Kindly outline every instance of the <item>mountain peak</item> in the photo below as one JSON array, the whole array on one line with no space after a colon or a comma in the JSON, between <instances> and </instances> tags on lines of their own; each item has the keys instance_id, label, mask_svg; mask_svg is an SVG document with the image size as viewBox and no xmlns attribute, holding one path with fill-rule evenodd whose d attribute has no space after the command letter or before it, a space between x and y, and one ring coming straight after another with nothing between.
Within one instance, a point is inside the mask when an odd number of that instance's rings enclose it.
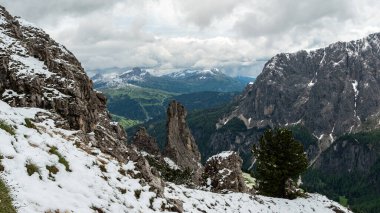
<instances>
[{"instance_id":1,"label":"mountain peak","mask_svg":"<svg viewBox=\"0 0 380 213\"><path fill-rule=\"evenodd\" d=\"M93 90L91 81L90 81L80 63L73 54L64 47L56 42L46 33L32 24L12 16L2 7L0 7L0 95L0 99L3 100L13 107L36 107L52 111L58 113L65 122L60 124L62 127L81 131L86 134L94 131L96 138L104 138L97 145L107 150L111 144L115 145L121 143L125 139L125 135L120 127L110 125L111 120L106 109L106 97L100 93ZM103 141L108 138L107 144Z\"/></svg>"}]
</instances>

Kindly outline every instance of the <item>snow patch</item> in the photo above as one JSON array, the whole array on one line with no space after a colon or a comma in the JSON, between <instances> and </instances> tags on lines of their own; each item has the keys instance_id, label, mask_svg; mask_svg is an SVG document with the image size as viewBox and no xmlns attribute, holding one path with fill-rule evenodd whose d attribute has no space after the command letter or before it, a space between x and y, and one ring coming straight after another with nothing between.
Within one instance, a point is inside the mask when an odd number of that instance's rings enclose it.
<instances>
[{"instance_id":1,"label":"snow patch","mask_svg":"<svg viewBox=\"0 0 380 213\"><path fill-rule=\"evenodd\" d=\"M226 151L222 152L209 158L207 161L213 160L224 159L228 158L230 156L236 152L233 151Z\"/></svg>"},{"instance_id":2,"label":"snow patch","mask_svg":"<svg viewBox=\"0 0 380 213\"><path fill-rule=\"evenodd\" d=\"M357 114L357 100L359 93L358 87L358 83L355 79L352 83L352 85L354 92L354 116L358 118L359 121L360 119L359 115L358 117Z\"/></svg>"},{"instance_id":3,"label":"snow patch","mask_svg":"<svg viewBox=\"0 0 380 213\"><path fill-rule=\"evenodd\" d=\"M170 168L174 170L180 170L179 166L172 160L170 158L166 157L164 159L165 162L169 167Z\"/></svg>"}]
</instances>

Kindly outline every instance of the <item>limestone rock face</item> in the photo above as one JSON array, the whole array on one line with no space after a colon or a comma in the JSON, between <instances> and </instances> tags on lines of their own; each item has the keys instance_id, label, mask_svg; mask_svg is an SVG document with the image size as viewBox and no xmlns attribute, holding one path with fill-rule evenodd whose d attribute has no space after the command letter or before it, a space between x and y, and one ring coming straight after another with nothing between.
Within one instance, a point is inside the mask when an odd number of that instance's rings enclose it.
<instances>
[{"instance_id":1,"label":"limestone rock face","mask_svg":"<svg viewBox=\"0 0 380 213\"><path fill-rule=\"evenodd\" d=\"M183 169L190 169L193 173L193 179L194 183L198 183L202 172L202 165L200 164L201 156L197 146L193 137L186 123L186 119L187 113L183 105L176 101L172 101L169 105L167 112L167 143L164 151L164 155L175 161L175 163Z\"/></svg>"},{"instance_id":2,"label":"limestone rock face","mask_svg":"<svg viewBox=\"0 0 380 213\"><path fill-rule=\"evenodd\" d=\"M123 151L115 149L125 140L125 134L121 127L115 123L111 122L110 116L106 108L106 99L104 95L92 89L92 83L86 74L80 63L70 51L50 38L44 31L21 19L12 16L0 5L0 98L12 106L29 107L36 107L46 109L59 114L66 122L56 124L62 127L77 130L81 130L83 134L92 133L85 136L94 145L109 153L112 152L120 158ZM125 149L122 146L118 148Z\"/></svg>"},{"instance_id":3,"label":"limestone rock face","mask_svg":"<svg viewBox=\"0 0 380 213\"><path fill-rule=\"evenodd\" d=\"M323 48L311 51L299 51L295 53L282 53L275 56L266 63L261 74L257 78L254 84L247 87L238 102L238 106L230 114L229 118L238 117L245 122L247 128L261 128L269 126L273 127L295 125L295 124L305 126L319 141L321 151L327 149L336 138L347 133L351 133L379 128L380 110L379 106L380 96L378 92L380 88L380 79L379 75L380 57L378 53L380 49L380 33L376 33L359 40L347 42L338 42Z\"/></svg>"},{"instance_id":4,"label":"limestone rock face","mask_svg":"<svg viewBox=\"0 0 380 213\"><path fill-rule=\"evenodd\" d=\"M155 138L149 136L149 135L144 127L140 127L140 128L135 134L133 138L133 145L135 145L139 150L144 151L152 155L156 155L160 154L160 150L159 149Z\"/></svg>"},{"instance_id":5,"label":"limestone rock face","mask_svg":"<svg viewBox=\"0 0 380 213\"><path fill-rule=\"evenodd\" d=\"M243 178L241 167L242 167L242 160L236 152L231 151L227 151L211 157L206 161L203 177L203 183L206 187L210 188L211 191L218 192L232 191L235 192L248 192L247 188Z\"/></svg>"}]
</instances>

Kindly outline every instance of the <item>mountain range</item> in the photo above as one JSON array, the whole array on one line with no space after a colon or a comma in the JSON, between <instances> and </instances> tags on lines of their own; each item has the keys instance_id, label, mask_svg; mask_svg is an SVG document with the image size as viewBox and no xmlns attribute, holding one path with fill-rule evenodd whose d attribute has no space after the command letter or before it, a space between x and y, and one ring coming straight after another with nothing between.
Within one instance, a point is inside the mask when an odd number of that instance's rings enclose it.
<instances>
[{"instance_id":1,"label":"mountain range","mask_svg":"<svg viewBox=\"0 0 380 213\"><path fill-rule=\"evenodd\" d=\"M96 89L104 93L108 99L108 108L118 122L122 123L125 128L150 120L165 119L165 111L170 100L179 100L190 111L217 107L228 103L243 90L246 85L255 80L255 78L241 76L235 77L228 76L215 68L210 70L183 70L160 76L155 76L145 69L138 68L134 68L126 71L115 70L119 72L110 72L106 70L97 70L98 73L93 76L92 80Z\"/></svg>"},{"instance_id":2,"label":"mountain range","mask_svg":"<svg viewBox=\"0 0 380 213\"><path fill-rule=\"evenodd\" d=\"M148 88L161 90L174 93L189 93L206 91L227 92L239 92L243 90L248 83L254 81L254 78L238 76L239 77L231 77L227 75L215 68L208 70L191 70L189 69L159 76L152 75L147 70L137 67L130 70L127 70L120 73L112 73L102 74L102 70L97 70L97 73L91 78L96 89L99 89L121 87L127 86L131 84L137 86Z\"/></svg>"}]
</instances>

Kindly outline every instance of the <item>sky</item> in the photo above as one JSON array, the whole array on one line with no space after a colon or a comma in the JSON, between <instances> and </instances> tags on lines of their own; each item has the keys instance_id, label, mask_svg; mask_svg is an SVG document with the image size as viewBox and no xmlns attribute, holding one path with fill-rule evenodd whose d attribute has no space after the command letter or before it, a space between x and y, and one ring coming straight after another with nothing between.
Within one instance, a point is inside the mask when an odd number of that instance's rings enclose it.
<instances>
[{"instance_id":1,"label":"sky","mask_svg":"<svg viewBox=\"0 0 380 213\"><path fill-rule=\"evenodd\" d=\"M362 38L369 34L380 32L380 1L372 0L226 0L35 0L1 0L2 4L14 15L20 16L42 28L57 41L65 46L77 56L86 70L114 67L142 67L151 69L158 74L189 68L201 69L218 68L231 75L239 75L256 76L260 73L264 63L279 52L293 52L303 49L316 49L337 41L348 41Z\"/></svg>"}]
</instances>

